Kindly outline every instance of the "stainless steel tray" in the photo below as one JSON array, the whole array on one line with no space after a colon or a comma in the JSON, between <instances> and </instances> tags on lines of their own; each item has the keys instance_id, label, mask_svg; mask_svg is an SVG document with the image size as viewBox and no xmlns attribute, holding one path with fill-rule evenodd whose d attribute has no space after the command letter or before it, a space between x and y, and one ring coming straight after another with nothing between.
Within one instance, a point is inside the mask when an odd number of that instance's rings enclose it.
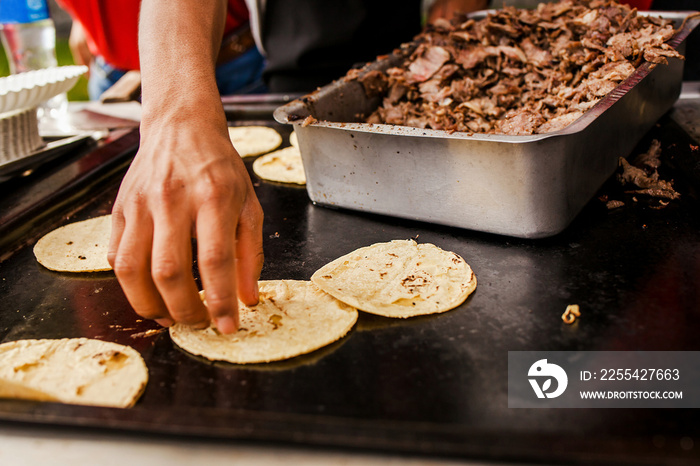
<instances>
[{"instance_id":1,"label":"stainless steel tray","mask_svg":"<svg viewBox=\"0 0 700 466\"><path fill-rule=\"evenodd\" d=\"M651 66L647 62L577 121L560 131L540 135L516 136L456 133L396 126L359 123L358 114L368 115L379 103L379 98L368 99L360 83L341 79L277 109L274 115L277 122L294 124L306 172L308 195L315 204L339 207L518 237L534 238L551 236L564 230L604 182L615 170L620 156L627 156L641 138L674 103L679 96L682 82L683 62L673 58L668 65ZM700 21L695 17L686 22L670 43L682 54L685 49L685 39ZM403 54L398 52L368 65L364 70L385 69L402 60ZM656 12L660 16L671 19L680 27L689 12ZM307 126L301 124L309 114L319 121Z\"/></svg>"},{"instance_id":2,"label":"stainless steel tray","mask_svg":"<svg viewBox=\"0 0 700 466\"><path fill-rule=\"evenodd\" d=\"M45 137L46 145L28 154L24 155L20 158L4 162L0 162L0 182L28 174L42 165L52 161L73 150L79 145L87 141L93 137L94 132L83 132L83 133L62 138L53 138Z\"/></svg>"}]
</instances>

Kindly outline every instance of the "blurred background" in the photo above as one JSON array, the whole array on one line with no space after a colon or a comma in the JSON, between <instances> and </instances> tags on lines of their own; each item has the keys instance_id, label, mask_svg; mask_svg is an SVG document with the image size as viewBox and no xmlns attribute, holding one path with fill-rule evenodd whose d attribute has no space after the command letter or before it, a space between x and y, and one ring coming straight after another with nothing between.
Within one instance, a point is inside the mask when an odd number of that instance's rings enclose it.
<instances>
[{"instance_id":1,"label":"blurred background","mask_svg":"<svg viewBox=\"0 0 700 466\"><path fill-rule=\"evenodd\" d=\"M57 58L59 66L70 65L74 64L72 56L69 47L68 41L71 25L71 17L59 7L54 0L48 0L49 7L51 16L54 21L56 28L56 48ZM89 100L87 90L87 79L84 75L75 86L68 93L68 100ZM9 69L5 51L0 44L0 76L5 76L9 75Z\"/></svg>"},{"instance_id":2,"label":"blurred background","mask_svg":"<svg viewBox=\"0 0 700 466\"><path fill-rule=\"evenodd\" d=\"M75 64L69 48L68 40L71 26L71 17L59 7L54 0L48 0L51 16L54 21L56 28L56 49L58 64L60 66ZM68 99L72 101L89 100L87 89L87 79L84 75L77 84L68 93ZM497 8L507 5L513 5L520 8L533 8L543 0L494 0L490 3L493 8ZM0 45L0 77L9 75L9 69L4 49ZM431 0L424 0L424 10L432 3Z\"/></svg>"}]
</instances>

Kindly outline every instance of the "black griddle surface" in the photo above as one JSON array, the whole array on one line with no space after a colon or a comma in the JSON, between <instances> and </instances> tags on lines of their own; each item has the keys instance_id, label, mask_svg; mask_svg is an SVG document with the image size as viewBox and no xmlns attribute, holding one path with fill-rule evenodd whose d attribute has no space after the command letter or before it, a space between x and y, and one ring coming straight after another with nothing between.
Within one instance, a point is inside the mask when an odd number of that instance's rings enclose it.
<instances>
[{"instance_id":1,"label":"black griddle surface","mask_svg":"<svg viewBox=\"0 0 700 466\"><path fill-rule=\"evenodd\" d=\"M507 404L507 351L528 350L700 350L700 219L693 175L675 180L685 191L682 199L659 211L640 201L610 212L595 198L564 233L545 240L522 240L385 217L312 206L304 189L260 181L250 172L265 213L264 244L266 260L261 279L308 279L317 268L341 255L376 242L413 238L459 253L471 265L479 280L475 293L458 309L436 316L394 320L362 314L356 327L344 339L315 353L280 363L246 366L209 362L183 353L170 341L167 332L148 332L159 327L134 315L112 273L73 275L50 272L37 264L30 248L35 240L54 226L110 212L121 172L72 202L70 216L57 209L53 219L26 231L24 245L0 263L0 342L26 338L92 337L129 345L141 352L148 366L151 380L136 407L124 410L0 399L0 422L77 426L145 433L284 442L487 459L582 463L655 464L666 461L692 464L700 459L698 448L683 450L680 439L690 437L700 446L700 427L695 409L508 409ZM645 150L651 137L661 138L663 151L681 147L687 137L666 119L639 146ZM583 316L572 326L563 324L560 317L567 304L579 303ZM279 130L286 139L290 129L264 121ZM614 194L612 183L602 190Z\"/></svg>"}]
</instances>

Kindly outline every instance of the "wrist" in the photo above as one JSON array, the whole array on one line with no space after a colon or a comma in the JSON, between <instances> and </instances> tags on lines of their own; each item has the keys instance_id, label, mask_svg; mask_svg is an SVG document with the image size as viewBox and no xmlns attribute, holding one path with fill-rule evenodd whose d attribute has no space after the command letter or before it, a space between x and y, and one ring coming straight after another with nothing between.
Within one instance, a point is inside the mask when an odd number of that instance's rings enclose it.
<instances>
[{"instance_id":1,"label":"wrist","mask_svg":"<svg viewBox=\"0 0 700 466\"><path fill-rule=\"evenodd\" d=\"M193 130L206 132L211 131L223 131L226 127L226 118L218 92L215 97L207 96L190 95L186 97L176 96L150 101L146 99L143 103L141 125L142 136L146 136L155 131L160 132L164 130L181 131Z\"/></svg>"}]
</instances>

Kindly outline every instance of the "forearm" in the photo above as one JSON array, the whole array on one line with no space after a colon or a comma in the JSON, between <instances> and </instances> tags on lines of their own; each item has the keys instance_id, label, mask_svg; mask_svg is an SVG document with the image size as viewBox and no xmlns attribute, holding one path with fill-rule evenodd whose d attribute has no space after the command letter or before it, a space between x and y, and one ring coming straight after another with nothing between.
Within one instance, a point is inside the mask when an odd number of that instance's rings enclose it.
<instances>
[{"instance_id":1,"label":"forearm","mask_svg":"<svg viewBox=\"0 0 700 466\"><path fill-rule=\"evenodd\" d=\"M215 62L223 33L226 4L225 0L170 0L166 2L155 0L142 0L139 30L139 49L142 78L143 130L147 130L152 125L167 121L171 124L183 123L196 116L198 121L225 121L215 78Z\"/></svg>"}]
</instances>

